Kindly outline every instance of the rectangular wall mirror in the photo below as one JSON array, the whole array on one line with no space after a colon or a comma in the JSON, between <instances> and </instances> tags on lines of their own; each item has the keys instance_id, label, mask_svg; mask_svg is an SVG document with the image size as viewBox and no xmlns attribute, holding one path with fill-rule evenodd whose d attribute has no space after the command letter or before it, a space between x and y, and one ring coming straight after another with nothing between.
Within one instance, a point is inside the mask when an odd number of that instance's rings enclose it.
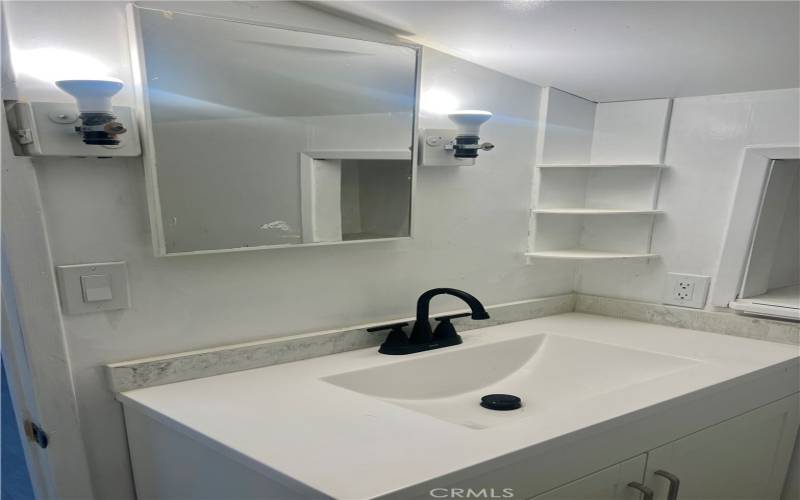
<instances>
[{"instance_id":1,"label":"rectangular wall mirror","mask_svg":"<svg viewBox=\"0 0 800 500\"><path fill-rule=\"evenodd\" d=\"M145 164L155 251L157 256L307 245L335 244L409 238L411 231L416 168L415 143L419 77L419 49L413 46L353 39L183 13L131 7L133 42L145 144Z\"/></svg>"}]
</instances>

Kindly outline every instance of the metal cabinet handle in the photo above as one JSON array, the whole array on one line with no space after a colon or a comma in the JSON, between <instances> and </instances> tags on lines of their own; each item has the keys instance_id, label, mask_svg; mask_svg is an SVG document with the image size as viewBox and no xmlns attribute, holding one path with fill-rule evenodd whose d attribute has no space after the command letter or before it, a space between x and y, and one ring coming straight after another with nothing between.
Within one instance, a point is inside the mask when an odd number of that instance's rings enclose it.
<instances>
[{"instance_id":1,"label":"metal cabinet handle","mask_svg":"<svg viewBox=\"0 0 800 500\"><path fill-rule=\"evenodd\" d=\"M638 482L630 482L627 486L631 488L635 489L641 492L642 496L642 500L653 500L654 496L653 490L646 486Z\"/></svg>"},{"instance_id":2,"label":"metal cabinet handle","mask_svg":"<svg viewBox=\"0 0 800 500\"><path fill-rule=\"evenodd\" d=\"M653 474L663 477L668 480L670 484L666 500L678 500L678 493L680 485L680 479L675 475L667 471L663 470L656 470Z\"/></svg>"}]
</instances>

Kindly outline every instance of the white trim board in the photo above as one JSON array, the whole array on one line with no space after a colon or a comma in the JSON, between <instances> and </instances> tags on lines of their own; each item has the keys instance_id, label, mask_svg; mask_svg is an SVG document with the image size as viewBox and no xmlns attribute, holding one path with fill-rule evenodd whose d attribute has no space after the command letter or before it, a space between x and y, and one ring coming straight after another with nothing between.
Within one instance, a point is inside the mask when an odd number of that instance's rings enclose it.
<instances>
[{"instance_id":1,"label":"white trim board","mask_svg":"<svg viewBox=\"0 0 800 500\"><path fill-rule=\"evenodd\" d=\"M29 450L28 456L36 458L42 474L35 472L32 480L41 483L35 486L37 493L43 492L42 498L69 498L92 499L93 495L86 451L80 426L78 407L69 361L44 213L36 172L31 159L13 156L4 110L0 116L0 132L2 143L2 212L13 216L3 218L3 309L10 329L3 332L4 347L17 346L3 354L14 359L6 368L21 370L8 378L21 382L23 395L15 394L15 402L24 401L24 411L17 407L17 414L24 414L38 423L50 435L50 444L44 453L38 449ZM28 441L23 441L24 446L34 446Z\"/></svg>"},{"instance_id":2,"label":"white trim board","mask_svg":"<svg viewBox=\"0 0 800 500\"><path fill-rule=\"evenodd\" d=\"M741 286L751 247L752 239L764 192L773 160L800 159L800 145L754 145L745 147L739 175L739 179L719 261L716 277L710 296L710 303L715 306L726 307L737 298Z\"/></svg>"},{"instance_id":3,"label":"white trim board","mask_svg":"<svg viewBox=\"0 0 800 500\"><path fill-rule=\"evenodd\" d=\"M36 498L51 498L52 480L46 452L30 443L24 429L24 421L38 421L34 389L30 384L31 378L21 327L12 294L8 291L11 287L3 284L3 297L0 303L2 327L2 361L8 384L16 430L22 445L23 454L33 492ZM4 278L10 274L7 268L7 261L3 257L2 262Z\"/></svg>"}]
</instances>

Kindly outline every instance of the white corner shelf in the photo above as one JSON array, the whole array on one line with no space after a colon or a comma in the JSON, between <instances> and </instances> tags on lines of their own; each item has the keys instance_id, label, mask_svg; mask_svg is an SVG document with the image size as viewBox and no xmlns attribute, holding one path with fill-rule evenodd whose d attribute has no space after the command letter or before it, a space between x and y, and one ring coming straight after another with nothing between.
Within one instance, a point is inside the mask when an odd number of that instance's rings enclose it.
<instances>
[{"instance_id":1,"label":"white corner shelf","mask_svg":"<svg viewBox=\"0 0 800 500\"><path fill-rule=\"evenodd\" d=\"M538 141L538 152L534 164L532 199L529 214L528 263L539 264L547 260L584 261L640 260L645 262L659 257L653 247L653 233L664 211L660 210L658 200L662 177L667 168L665 154L672 100L663 99L626 103L595 103L548 88L543 94Z\"/></svg>"},{"instance_id":2,"label":"white corner shelf","mask_svg":"<svg viewBox=\"0 0 800 500\"><path fill-rule=\"evenodd\" d=\"M628 164L624 163L612 164L601 164L539 164L535 167L545 169L554 168L599 168L654 168L658 169L663 168L667 168L667 165L663 164Z\"/></svg>"},{"instance_id":3,"label":"white corner shelf","mask_svg":"<svg viewBox=\"0 0 800 500\"><path fill-rule=\"evenodd\" d=\"M406 149L329 149L325 150L305 150L300 153L313 159L330 160L411 160L411 152Z\"/></svg>"},{"instance_id":4,"label":"white corner shelf","mask_svg":"<svg viewBox=\"0 0 800 500\"><path fill-rule=\"evenodd\" d=\"M524 254L527 257L538 259L573 260L587 261L590 260L622 260L643 259L658 258L659 254L647 253L631 253L581 249L574 249L557 250L528 252Z\"/></svg>"},{"instance_id":5,"label":"white corner shelf","mask_svg":"<svg viewBox=\"0 0 800 500\"><path fill-rule=\"evenodd\" d=\"M531 213L554 215L558 214L563 215L650 215L663 214L665 211L652 209L643 209L639 210L635 209L603 209L581 208L547 208L545 209L533 209Z\"/></svg>"}]
</instances>

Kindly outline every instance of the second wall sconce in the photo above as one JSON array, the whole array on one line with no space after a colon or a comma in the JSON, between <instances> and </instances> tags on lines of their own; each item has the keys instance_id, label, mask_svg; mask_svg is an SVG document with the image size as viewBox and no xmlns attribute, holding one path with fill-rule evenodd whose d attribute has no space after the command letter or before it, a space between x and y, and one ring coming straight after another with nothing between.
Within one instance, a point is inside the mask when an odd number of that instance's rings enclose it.
<instances>
[{"instance_id":1,"label":"second wall sconce","mask_svg":"<svg viewBox=\"0 0 800 500\"><path fill-rule=\"evenodd\" d=\"M480 150L488 151L494 148L493 144L486 142L481 144L479 132L481 125L492 117L492 113L488 111L476 110L460 110L448 114L448 118L457 125L458 129L426 129L422 131L421 138L422 166L469 166L474 164Z\"/></svg>"}]
</instances>

